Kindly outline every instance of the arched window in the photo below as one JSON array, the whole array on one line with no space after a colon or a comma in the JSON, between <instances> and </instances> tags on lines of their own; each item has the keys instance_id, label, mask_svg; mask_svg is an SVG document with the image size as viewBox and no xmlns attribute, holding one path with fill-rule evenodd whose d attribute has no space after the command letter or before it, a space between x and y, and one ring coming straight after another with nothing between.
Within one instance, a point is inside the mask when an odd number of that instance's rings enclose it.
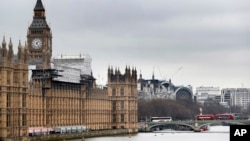
<instances>
[{"instance_id":1,"label":"arched window","mask_svg":"<svg viewBox=\"0 0 250 141\"><path fill-rule=\"evenodd\" d=\"M124 88L121 88L120 91L120 96L124 96Z\"/></svg>"},{"instance_id":2,"label":"arched window","mask_svg":"<svg viewBox=\"0 0 250 141\"><path fill-rule=\"evenodd\" d=\"M114 87L112 90L112 96L116 96L116 89Z\"/></svg>"}]
</instances>

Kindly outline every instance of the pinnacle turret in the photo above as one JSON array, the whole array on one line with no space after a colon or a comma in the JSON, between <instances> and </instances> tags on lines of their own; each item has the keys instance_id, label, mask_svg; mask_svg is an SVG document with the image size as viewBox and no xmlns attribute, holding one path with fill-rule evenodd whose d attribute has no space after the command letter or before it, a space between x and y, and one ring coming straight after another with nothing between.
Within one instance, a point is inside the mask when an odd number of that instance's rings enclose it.
<instances>
[{"instance_id":1,"label":"pinnacle turret","mask_svg":"<svg viewBox=\"0 0 250 141\"><path fill-rule=\"evenodd\" d=\"M2 46L2 55L3 57L7 57L7 50L6 45L5 36L3 37Z\"/></svg>"},{"instance_id":2,"label":"pinnacle turret","mask_svg":"<svg viewBox=\"0 0 250 141\"><path fill-rule=\"evenodd\" d=\"M18 52L18 59L19 61L22 60L22 48L21 41L19 39Z\"/></svg>"},{"instance_id":3,"label":"pinnacle turret","mask_svg":"<svg viewBox=\"0 0 250 141\"><path fill-rule=\"evenodd\" d=\"M5 35L4 37L3 35L2 47L6 47Z\"/></svg>"},{"instance_id":4,"label":"pinnacle turret","mask_svg":"<svg viewBox=\"0 0 250 141\"><path fill-rule=\"evenodd\" d=\"M12 41L11 37L9 43L9 48L12 47L13 47Z\"/></svg>"},{"instance_id":5,"label":"pinnacle turret","mask_svg":"<svg viewBox=\"0 0 250 141\"><path fill-rule=\"evenodd\" d=\"M22 47L21 44L21 40L19 40L18 49Z\"/></svg>"},{"instance_id":6,"label":"pinnacle turret","mask_svg":"<svg viewBox=\"0 0 250 141\"><path fill-rule=\"evenodd\" d=\"M10 37L9 45L8 58L10 61L13 57L13 46L11 38Z\"/></svg>"}]
</instances>

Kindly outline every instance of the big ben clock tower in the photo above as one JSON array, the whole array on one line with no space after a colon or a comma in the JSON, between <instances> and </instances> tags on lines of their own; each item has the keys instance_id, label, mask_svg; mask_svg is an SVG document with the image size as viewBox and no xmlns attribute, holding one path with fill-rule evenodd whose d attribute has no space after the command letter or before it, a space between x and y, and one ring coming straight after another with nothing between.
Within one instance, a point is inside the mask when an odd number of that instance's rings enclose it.
<instances>
[{"instance_id":1,"label":"big ben clock tower","mask_svg":"<svg viewBox=\"0 0 250 141\"><path fill-rule=\"evenodd\" d=\"M27 53L28 57L28 61L29 65L37 65L35 66L39 69L45 69L50 68L50 62L52 54L52 35L51 30L49 26L46 21L45 10L44 8L41 0L37 0L34 10L33 20L31 24L28 29L27 37L28 51Z\"/></svg>"}]
</instances>

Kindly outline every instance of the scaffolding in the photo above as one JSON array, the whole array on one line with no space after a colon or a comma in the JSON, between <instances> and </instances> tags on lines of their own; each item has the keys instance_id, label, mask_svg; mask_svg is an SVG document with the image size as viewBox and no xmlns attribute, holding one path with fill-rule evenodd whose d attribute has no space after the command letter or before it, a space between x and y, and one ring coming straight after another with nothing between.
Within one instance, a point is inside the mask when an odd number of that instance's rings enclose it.
<instances>
[{"instance_id":1,"label":"scaffolding","mask_svg":"<svg viewBox=\"0 0 250 141\"><path fill-rule=\"evenodd\" d=\"M57 66L68 67L76 69L80 69L81 73L80 71L81 76L83 74L91 75L92 71L91 64L92 59L89 54L80 53L82 54L78 55L61 55L57 57L54 58L52 62L54 66Z\"/></svg>"}]
</instances>

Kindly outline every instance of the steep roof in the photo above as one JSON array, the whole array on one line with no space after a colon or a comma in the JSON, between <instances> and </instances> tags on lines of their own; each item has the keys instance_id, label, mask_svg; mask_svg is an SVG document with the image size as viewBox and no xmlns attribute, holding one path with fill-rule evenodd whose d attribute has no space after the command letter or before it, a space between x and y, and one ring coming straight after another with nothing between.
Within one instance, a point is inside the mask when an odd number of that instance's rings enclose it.
<instances>
[{"instance_id":1,"label":"steep roof","mask_svg":"<svg viewBox=\"0 0 250 141\"><path fill-rule=\"evenodd\" d=\"M37 0L36 7L35 5L34 11L45 11L45 9L44 8L41 0Z\"/></svg>"}]
</instances>

